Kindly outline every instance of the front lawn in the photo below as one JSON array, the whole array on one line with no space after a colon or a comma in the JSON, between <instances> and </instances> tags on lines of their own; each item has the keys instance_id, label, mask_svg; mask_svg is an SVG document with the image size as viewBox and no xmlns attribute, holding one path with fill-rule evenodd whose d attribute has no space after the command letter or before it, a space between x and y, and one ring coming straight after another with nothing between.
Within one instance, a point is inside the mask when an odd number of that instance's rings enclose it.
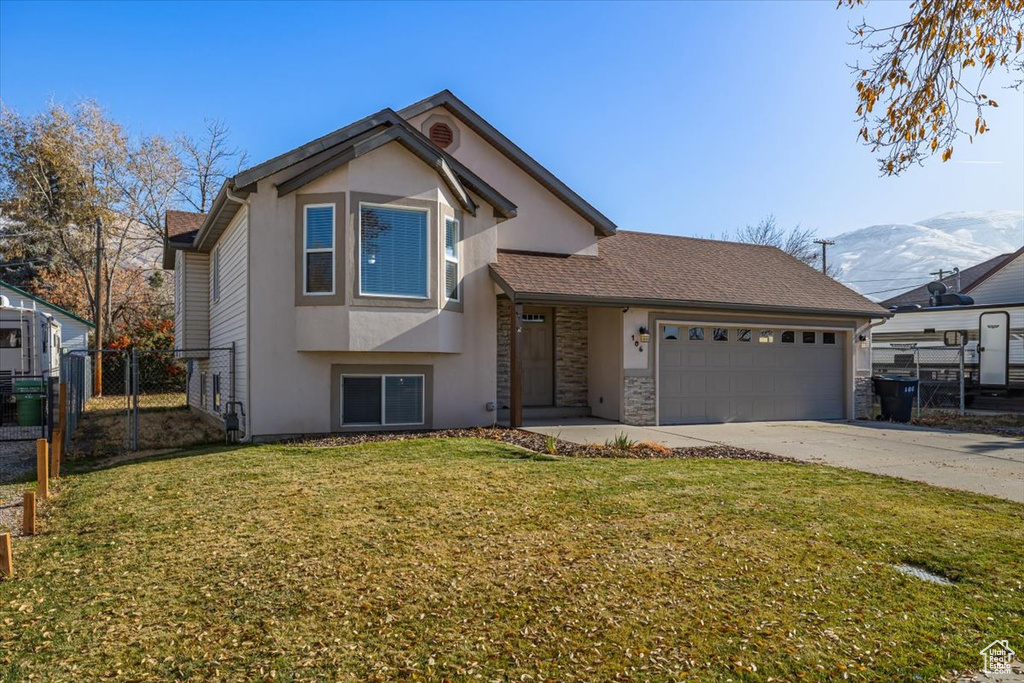
<instances>
[{"instance_id":1,"label":"front lawn","mask_svg":"<svg viewBox=\"0 0 1024 683\"><path fill-rule=\"evenodd\" d=\"M978 651L996 637L1024 647L1024 505L822 466L708 459L625 460L530 457L515 447L478 439L426 439L326 449L274 446L218 450L132 463L63 478L61 492L42 520L44 535L15 541L18 577L0 584L0 680L371 680L595 681L614 680L933 680L953 670L980 667ZM933 585L897 572L889 565L902 562L929 569L956 581L954 586Z\"/></svg>"}]
</instances>

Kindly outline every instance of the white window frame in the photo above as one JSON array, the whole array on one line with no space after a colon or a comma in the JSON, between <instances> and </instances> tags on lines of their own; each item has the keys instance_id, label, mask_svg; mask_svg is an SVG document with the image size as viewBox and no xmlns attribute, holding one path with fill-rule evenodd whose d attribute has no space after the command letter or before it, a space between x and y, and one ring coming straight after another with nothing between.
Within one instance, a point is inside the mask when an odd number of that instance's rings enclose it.
<instances>
[{"instance_id":1,"label":"white window frame","mask_svg":"<svg viewBox=\"0 0 1024 683\"><path fill-rule=\"evenodd\" d=\"M332 296L337 292L336 280L337 276L336 269L336 232L337 211L335 203L320 203L303 205L303 253L302 257L303 269L303 296ZM331 208L331 248L308 248L308 210L314 208ZM310 292L308 280L308 260L307 255L311 253L331 253L331 287L329 291L317 292Z\"/></svg>"},{"instance_id":2,"label":"white window frame","mask_svg":"<svg viewBox=\"0 0 1024 683\"><path fill-rule=\"evenodd\" d=\"M218 244L213 249L211 257L211 279L212 299L215 303L220 301L220 245Z\"/></svg>"},{"instance_id":3,"label":"white window frame","mask_svg":"<svg viewBox=\"0 0 1024 683\"><path fill-rule=\"evenodd\" d=\"M461 302L461 287L462 283L461 274L461 247L462 243L461 222L454 217L446 217L444 234L445 238L444 251L444 258L445 268L442 274L442 280L447 296L447 263L454 263L456 267L456 287L454 296L448 297L448 301ZM449 255L447 247L447 230L449 221L454 222L456 235L455 250L455 256Z\"/></svg>"},{"instance_id":4,"label":"white window frame","mask_svg":"<svg viewBox=\"0 0 1024 683\"><path fill-rule=\"evenodd\" d=\"M341 375L339 405L339 422L342 427L388 427L417 426L425 424L426 396L426 382L424 374L412 373L346 373ZM381 421L365 423L344 423L344 383L346 377L357 378L379 378L381 383ZM387 377L418 377L421 381L421 403L420 418L419 422L395 423L386 423L386 381Z\"/></svg>"},{"instance_id":5,"label":"white window frame","mask_svg":"<svg viewBox=\"0 0 1024 683\"><path fill-rule=\"evenodd\" d=\"M430 243L430 209L394 204L383 204L368 202L360 202L358 207L356 236L357 278L359 296L426 301L430 299L430 290L429 286L431 265L429 257ZM396 210L415 211L426 214L425 229L425 246L426 252L424 260L426 269L425 280L427 287L427 292L425 296L397 294L386 294L370 292L364 292L362 288L362 244L361 240L362 228L362 210L363 206L371 208L379 208Z\"/></svg>"}]
</instances>

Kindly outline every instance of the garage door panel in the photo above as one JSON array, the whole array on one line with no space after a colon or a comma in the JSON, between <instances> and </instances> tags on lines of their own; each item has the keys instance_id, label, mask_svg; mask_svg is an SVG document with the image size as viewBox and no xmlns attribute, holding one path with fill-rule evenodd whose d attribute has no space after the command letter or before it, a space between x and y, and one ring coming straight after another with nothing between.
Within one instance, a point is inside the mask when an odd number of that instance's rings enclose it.
<instances>
[{"instance_id":1,"label":"garage door panel","mask_svg":"<svg viewBox=\"0 0 1024 683\"><path fill-rule=\"evenodd\" d=\"M730 328L729 341L714 341L709 326L703 340L683 340L662 343L659 349L659 420L664 424L842 418L844 413L843 386L843 351L841 345L822 345L823 336L819 331L815 336L816 343L781 343L783 330L775 329L771 342L760 342L760 329L752 325L752 341L740 343L736 328ZM802 342L804 336L800 332L786 337Z\"/></svg>"}]
</instances>

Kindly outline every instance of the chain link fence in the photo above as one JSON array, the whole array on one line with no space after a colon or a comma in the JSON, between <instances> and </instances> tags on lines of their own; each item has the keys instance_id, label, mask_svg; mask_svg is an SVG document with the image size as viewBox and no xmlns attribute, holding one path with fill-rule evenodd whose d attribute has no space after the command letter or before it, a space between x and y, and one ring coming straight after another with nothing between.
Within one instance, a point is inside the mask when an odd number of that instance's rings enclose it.
<instances>
[{"instance_id":1,"label":"chain link fence","mask_svg":"<svg viewBox=\"0 0 1024 683\"><path fill-rule=\"evenodd\" d=\"M901 344L893 343L887 348L873 348L872 353L872 374L913 378L919 380L915 409L918 418L924 410L954 410L963 415L965 405L965 385L964 348L960 346L937 346L919 347L915 344Z\"/></svg>"},{"instance_id":2,"label":"chain link fence","mask_svg":"<svg viewBox=\"0 0 1024 683\"><path fill-rule=\"evenodd\" d=\"M234 348L204 349L106 349L66 354L62 363L62 378L67 384L65 441L68 451L93 454L182 447L225 440L225 427L242 409L235 397ZM92 387L92 361L98 354L102 360L102 386ZM239 429L231 436L245 435L243 417Z\"/></svg>"}]
</instances>

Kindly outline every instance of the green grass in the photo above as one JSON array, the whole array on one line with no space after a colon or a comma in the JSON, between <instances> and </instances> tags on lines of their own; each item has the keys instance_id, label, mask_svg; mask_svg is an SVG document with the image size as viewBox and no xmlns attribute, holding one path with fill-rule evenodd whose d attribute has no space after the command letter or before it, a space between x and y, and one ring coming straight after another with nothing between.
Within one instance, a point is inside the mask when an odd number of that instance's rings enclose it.
<instances>
[{"instance_id":1,"label":"green grass","mask_svg":"<svg viewBox=\"0 0 1024 683\"><path fill-rule=\"evenodd\" d=\"M279 680L696 680L707 681L784 679L931 680L951 670L980 667L978 650L997 637L1024 645L1024 505L827 467L725 460L614 460L535 457L494 442L466 439L380 443L326 450L272 446L200 452L67 476L42 521L44 535L15 542L18 577L0 584L0 680ZM957 580L951 588L925 583L890 569L893 562L909 562Z\"/></svg>"}]
</instances>

